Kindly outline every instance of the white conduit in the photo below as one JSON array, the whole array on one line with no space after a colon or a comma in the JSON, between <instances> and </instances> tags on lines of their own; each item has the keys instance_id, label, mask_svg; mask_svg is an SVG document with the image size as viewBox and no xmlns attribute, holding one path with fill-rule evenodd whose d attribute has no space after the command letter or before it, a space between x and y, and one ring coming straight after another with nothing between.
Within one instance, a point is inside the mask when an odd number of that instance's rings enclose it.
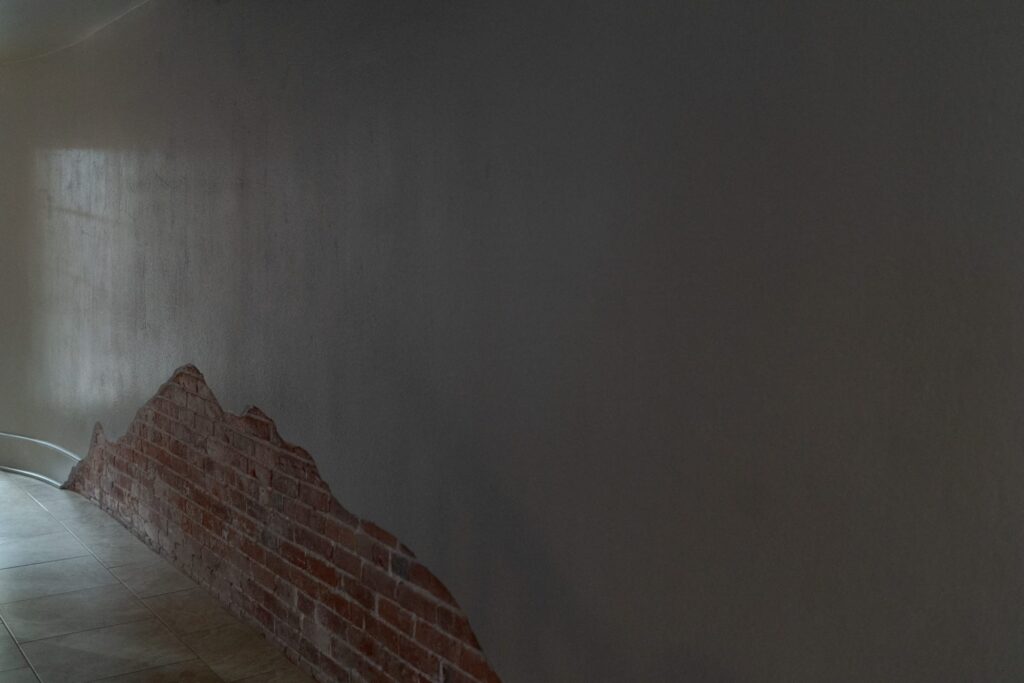
<instances>
[{"instance_id":1,"label":"white conduit","mask_svg":"<svg viewBox=\"0 0 1024 683\"><path fill-rule=\"evenodd\" d=\"M0 470L30 476L58 487L67 477L72 467L80 460L79 456L68 450L55 444L43 440L12 433L0 432Z\"/></svg>"}]
</instances>

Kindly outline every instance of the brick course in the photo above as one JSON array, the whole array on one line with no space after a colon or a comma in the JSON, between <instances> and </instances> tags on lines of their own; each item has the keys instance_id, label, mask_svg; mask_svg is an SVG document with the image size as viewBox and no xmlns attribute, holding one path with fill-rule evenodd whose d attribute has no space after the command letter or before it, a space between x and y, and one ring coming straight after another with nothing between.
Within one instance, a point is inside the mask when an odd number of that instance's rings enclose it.
<instances>
[{"instance_id":1,"label":"brick course","mask_svg":"<svg viewBox=\"0 0 1024 683\"><path fill-rule=\"evenodd\" d=\"M98 424L87 457L76 466L64 487L90 498L176 566L219 598L231 611L252 624L284 649L287 656L321 681L390 682L500 681L486 660L462 610L445 586L392 534L346 510L332 495L309 453L281 439L274 422L256 407L236 416L223 410L196 367L181 367L138 412L124 437L109 442Z\"/></svg>"}]
</instances>

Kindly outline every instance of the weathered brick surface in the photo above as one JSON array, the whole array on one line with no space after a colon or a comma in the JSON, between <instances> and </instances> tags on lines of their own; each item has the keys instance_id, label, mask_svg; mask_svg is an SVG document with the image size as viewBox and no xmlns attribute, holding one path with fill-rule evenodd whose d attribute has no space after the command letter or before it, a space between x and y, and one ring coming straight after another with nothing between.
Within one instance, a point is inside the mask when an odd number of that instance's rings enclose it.
<instances>
[{"instance_id":1,"label":"weathered brick surface","mask_svg":"<svg viewBox=\"0 0 1024 683\"><path fill-rule=\"evenodd\" d=\"M464 614L448 590L393 534L350 513L332 496L309 453L282 440L272 420L254 407L237 416L224 411L195 366L181 367L139 411L123 438L109 442L97 424L88 456L76 466L65 486L90 498L217 597L234 613L259 628L291 658L321 681L399 681L404 682L497 681Z\"/></svg>"}]
</instances>

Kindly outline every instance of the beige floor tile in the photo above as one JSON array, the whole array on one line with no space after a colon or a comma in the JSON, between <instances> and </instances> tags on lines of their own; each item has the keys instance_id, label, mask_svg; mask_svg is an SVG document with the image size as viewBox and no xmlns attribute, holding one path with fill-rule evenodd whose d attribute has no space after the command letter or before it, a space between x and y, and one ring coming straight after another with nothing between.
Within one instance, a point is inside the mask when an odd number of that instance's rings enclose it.
<instances>
[{"instance_id":1,"label":"beige floor tile","mask_svg":"<svg viewBox=\"0 0 1024 683\"><path fill-rule=\"evenodd\" d=\"M314 679L302 671L296 666L289 663L288 667L267 673L244 679L238 683L315 683Z\"/></svg>"},{"instance_id":2,"label":"beige floor tile","mask_svg":"<svg viewBox=\"0 0 1024 683\"><path fill-rule=\"evenodd\" d=\"M179 635L209 630L218 627L237 623L236 619L221 607L220 603L204 590L197 589L147 598L143 601L156 615L163 622L175 633Z\"/></svg>"},{"instance_id":3,"label":"beige floor tile","mask_svg":"<svg viewBox=\"0 0 1024 683\"><path fill-rule=\"evenodd\" d=\"M110 568L111 572L139 597L148 597L196 588L196 584L169 563L157 556L153 560L122 565Z\"/></svg>"},{"instance_id":4,"label":"beige floor tile","mask_svg":"<svg viewBox=\"0 0 1024 683\"><path fill-rule=\"evenodd\" d=\"M27 664L21 654L20 650L12 637L4 627L0 624L0 672L24 668ZM0 682L4 678L0 675Z\"/></svg>"},{"instance_id":5,"label":"beige floor tile","mask_svg":"<svg viewBox=\"0 0 1024 683\"><path fill-rule=\"evenodd\" d=\"M32 498L58 520L87 518L96 518L102 515L110 517L95 504L89 501L78 494L49 487L48 489L27 492Z\"/></svg>"},{"instance_id":6,"label":"beige floor tile","mask_svg":"<svg viewBox=\"0 0 1024 683\"><path fill-rule=\"evenodd\" d=\"M112 584L103 586L0 605L0 614L15 637L20 643L103 627L143 620L152 619L152 614L133 594L120 584Z\"/></svg>"},{"instance_id":7,"label":"beige floor tile","mask_svg":"<svg viewBox=\"0 0 1024 683\"><path fill-rule=\"evenodd\" d=\"M0 506L5 507L12 505L20 505L27 501L32 501L31 497L22 490L12 486L0 487Z\"/></svg>"},{"instance_id":8,"label":"beige floor tile","mask_svg":"<svg viewBox=\"0 0 1024 683\"><path fill-rule=\"evenodd\" d=\"M235 681L276 670L288 664L281 651L264 639L262 635L250 628L241 624L237 624L187 635L182 637L186 644L217 674L226 681Z\"/></svg>"},{"instance_id":9,"label":"beige floor tile","mask_svg":"<svg viewBox=\"0 0 1024 683\"><path fill-rule=\"evenodd\" d=\"M24 652L43 683L80 683L194 659L194 654L156 620L125 624L31 642L23 645Z\"/></svg>"},{"instance_id":10,"label":"beige floor tile","mask_svg":"<svg viewBox=\"0 0 1024 683\"><path fill-rule=\"evenodd\" d=\"M217 676L204 664L199 660L192 661L155 668L114 677L101 679L102 683L221 683L222 679Z\"/></svg>"},{"instance_id":11,"label":"beige floor tile","mask_svg":"<svg viewBox=\"0 0 1024 683\"><path fill-rule=\"evenodd\" d=\"M17 492L3 495L0 499L0 522L5 522L32 516L41 517L48 515L46 510L27 494Z\"/></svg>"},{"instance_id":12,"label":"beige floor tile","mask_svg":"<svg viewBox=\"0 0 1024 683\"><path fill-rule=\"evenodd\" d=\"M111 567L141 562L157 560L158 556L127 529L101 511L99 512L106 517L87 520L81 518L63 521L66 527L107 567Z\"/></svg>"},{"instance_id":13,"label":"beige floor tile","mask_svg":"<svg viewBox=\"0 0 1024 683\"><path fill-rule=\"evenodd\" d=\"M94 504L73 493L0 473L0 615L7 621L36 671L28 667L15 640L0 625L0 683L75 683L95 680L110 683L212 683L243 680L252 683L312 683L312 679L290 662L258 632L238 622L218 602Z\"/></svg>"},{"instance_id":14,"label":"beige floor tile","mask_svg":"<svg viewBox=\"0 0 1024 683\"><path fill-rule=\"evenodd\" d=\"M68 531L61 531L56 533L26 538L13 538L0 542L0 569L20 566L89 555L89 551L73 536Z\"/></svg>"},{"instance_id":15,"label":"beige floor tile","mask_svg":"<svg viewBox=\"0 0 1024 683\"><path fill-rule=\"evenodd\" d=\"M158 555L139 540L133 537L111 538L104 540L97 540L87 544L90 551L108 568L143 562L150 562L160 559Z\"/></svg>"},{"instance_id":16,"label":"beige floor tile","mask_svg":"<svg viewBox=\"0 0 1024 683\"><path fill-rule=\"evenodd\" d=\"M0 509L0 542L12 540L29 538L64 531L64 527L55 519L35 503L25 505L19 504L17 509L12 508Z\"/></svg>"},{"instance_id":17,"label":"beige floor tile","mask_svg":"<svg viewBox=\"0 0 1024 683\"><path fill-rule=\"evenodd\" d=\"M61 520L64 526L86 544L91 541L109 539L121 534L131 536L130 532L114 518L100 510L101 515Z\"/></svg>"},{"instance_id":18,"label":"beige floor tile","mask_svg":"<svg viewBox=\"0 0 1024 683\"><path fill-rule=\"evenodd\" d=\"M116 583L115 577L90 556L55 561L0 570L0 604L12 602L88 588Z\"/></svg>"}]
</instances>

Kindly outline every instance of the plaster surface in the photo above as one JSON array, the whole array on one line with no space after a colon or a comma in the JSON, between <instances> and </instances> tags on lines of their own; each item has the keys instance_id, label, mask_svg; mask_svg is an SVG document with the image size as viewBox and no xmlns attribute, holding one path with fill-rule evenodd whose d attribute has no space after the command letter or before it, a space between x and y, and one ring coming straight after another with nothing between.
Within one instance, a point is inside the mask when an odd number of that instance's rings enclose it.
<instances>
[{"instance_id":1,"label":"plaster surface","mask_svg":"<svg viewBox=\"0 0 1024 683\"><path fill-rule=\"evenodd\" d=\"M254 402L276 417L285 438L310 449L338 499L401 536L460 599L497 671L508 681L1009 681L1024 678L1024 375L1024 272L1021 6L1017 3L462 2L152 1L72 49L0 69L0 430L40 438L83 454L95 420L115 436L173 367L196 362L232 411Z\"/></svg>"},{"instance_id":2,"label":"plaster surface","mask_svg":"<svg viewBox=\"0 0 1024 683\"><path fill-rule=\"evenodd\" d=\"M84 39L148 0L0 0L0 65L33 58L67 47Z\"/></svg>"}]
</instances>

